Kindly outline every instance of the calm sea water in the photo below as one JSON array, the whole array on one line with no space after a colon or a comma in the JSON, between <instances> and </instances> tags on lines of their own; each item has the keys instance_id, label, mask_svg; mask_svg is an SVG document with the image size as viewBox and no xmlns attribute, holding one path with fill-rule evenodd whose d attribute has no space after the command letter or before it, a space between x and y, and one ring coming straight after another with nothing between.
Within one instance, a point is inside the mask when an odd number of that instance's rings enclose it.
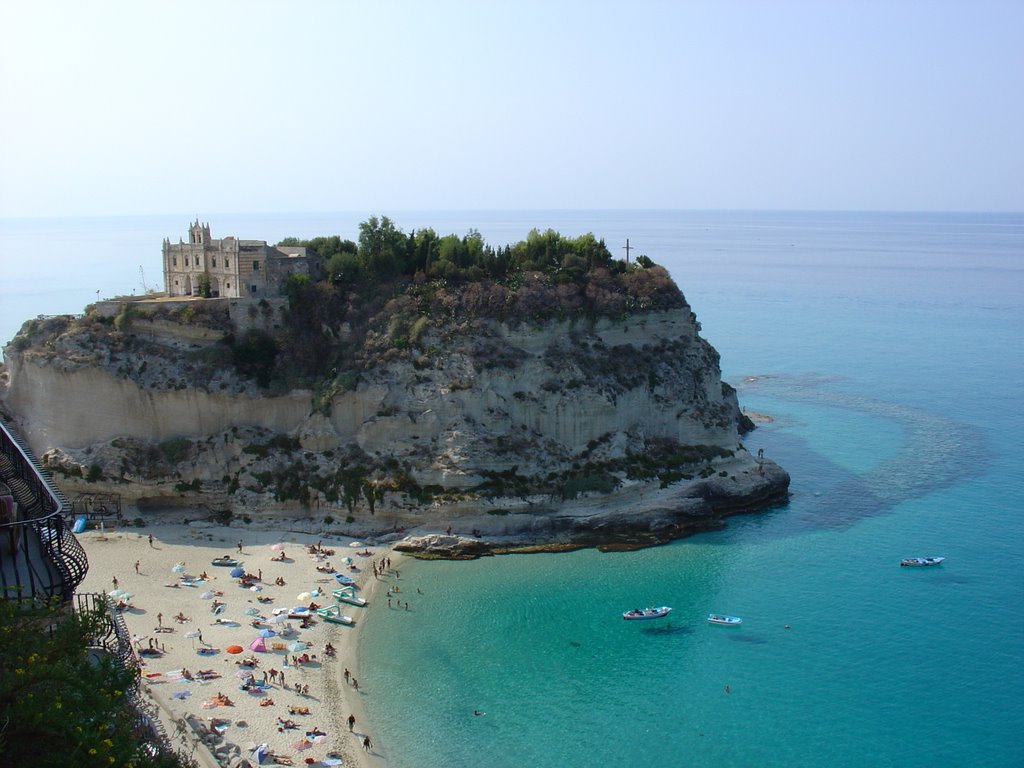
<instances>
[{"instance_id":1,"label":"calm sea water","mask_svg":"<svg viewBox=\"0 0 1024 768\"><path fill-rule=\"evenodd\" d=\"M531 227L602 236L615 251L626 241L670 269L721 355L724 377L739 388L742 406L774 417L745 441L783 464L793 475L791 503L762 515L733 519L726 530L635 553L507 557L464 563L411 563L401 571L410 612L375 607L366 612L360 672L376 746L393 768L445 766L620 766L925 765L1024 766L1024 481L1020 443L1024 419L1024 215L641 212L389 213L404 231L425 226L461 234L474 226L495 246L523 238ZM159 241L184 236L190 215L131 219L0 221L0 337L10 338L24 318L79 310L97 295L138 292L159 283ZM332 216L208 216L215 234L267 239L335 233L355 239L362 212ZM674 606L669 622L622 622L621 610L654 603ZM937 569L900 569L900 557L944 554L948 562ZM712 627L702 619L711 610L743 616L741 628ZM40 281L33 272L42 264L51 279Z\"/></svg>"}]
</instances>

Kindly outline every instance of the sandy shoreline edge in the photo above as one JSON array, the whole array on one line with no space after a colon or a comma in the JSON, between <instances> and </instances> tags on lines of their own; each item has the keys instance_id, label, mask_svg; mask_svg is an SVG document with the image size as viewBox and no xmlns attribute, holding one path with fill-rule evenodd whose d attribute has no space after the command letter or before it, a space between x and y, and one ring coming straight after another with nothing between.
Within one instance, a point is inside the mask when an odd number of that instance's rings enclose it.
<instances>
[{"instance_id":1,"label":"sandy shoreline edge","mask_svg":"<svg viewBox=\"0 0 1024 768\"><path fill-rule=\"evenodd\" d=\"M383 768L387 765L363 706L368 686L353 687L343 673L359 681L358 644L364 618L375 606L374 595L383 583L395 578L392 570L375 579L373 567L382 568L386 557L397 568L401 555L369 542L352 548L353 540L280 530L243 530L206 522L86 531L78 536L89 557L89 571L78 591L110 593L118 588L131 596L122 614L142 664L141 696L151 701L174 745L192 756L205 768L257 764L251 748L264 743L288 765L331 765L329 755L336 755L346 767ZM331 574L317 569L328 564L355 579L367 607L342 604L343 612L356 620L353 627L333 625L317 618L309 628L301 629L299 619L272 624L273 611L316 602L321 607L336 603L330 592L339 586ZM212 566L213 559L225 555L238 559L246 573L261 576L257 591L239 585L239 579L230 577L231 568ZM281 630L287 626L292 631L264 639L267 653L249 650L261 629ZM267 672L268 688L250 693L241 689L246 670L260 683ZM226 721L222 736L206 735L213 718ZM313 557L306 549L319 543L334 555ZM270 681L270 669L284 673L285 686ZM210 706L220 692L231 701L231 706ZM293 653L286 646L299 639L309 648ZM204 573L210 578L188 587L183 577L199 577ZM251 669L235 662L254 656L259 664ZM323 594L301 601L297 596L319 589ZM208 680L197 679L200 669L219 676ZM323 654L328 641L337 651L332 659ZM292 663L304 652L312 657L308 663ZM283 729L279 720L292 720L298 727ZM226 653L230 645L242 645L243 653ZM150 645L164 649L159 655L148 656ZM364 735L372 739L369 752L361 746ZM353 714L356 723L350 733L347 718ZM300 693L295 686L309 686L308 696ZM263 757L263 765L275 765L273 757ZM213 613L214 602L224 603L219 613ZM341 561L351 557L354 571ZM190 619L184 622L174 620L179 613ZM286 561L272 560L283 551Z\"/></svg>"}]
</instances>

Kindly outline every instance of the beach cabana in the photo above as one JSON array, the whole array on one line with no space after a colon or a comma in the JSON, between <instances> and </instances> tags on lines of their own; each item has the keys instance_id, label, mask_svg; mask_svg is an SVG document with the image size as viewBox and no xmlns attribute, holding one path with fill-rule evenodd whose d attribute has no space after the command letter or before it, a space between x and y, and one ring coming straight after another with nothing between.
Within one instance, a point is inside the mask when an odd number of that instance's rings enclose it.
<instances>
[{"instance_id":1,"label":"beach cabana","mask_svg":"<svg viewBox=\"0 0 1024 768\"><path fill-rule=\"evenodd\" d=\"M266 652L266 648L265 641L263 637L256 637L249 645L249 649L253 651L260 652Z\"/></svg>"}]
</instances>

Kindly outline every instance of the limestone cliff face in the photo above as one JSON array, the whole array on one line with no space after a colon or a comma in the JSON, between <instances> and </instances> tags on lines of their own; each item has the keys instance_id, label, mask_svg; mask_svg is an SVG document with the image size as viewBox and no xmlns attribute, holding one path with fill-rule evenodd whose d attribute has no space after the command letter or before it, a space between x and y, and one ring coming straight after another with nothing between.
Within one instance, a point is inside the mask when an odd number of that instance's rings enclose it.
<instances>
[{"instance_id":1,"label":"limestone cliff face","mask_svg":"<svg viewBox=\"0 0 1024 768\"><path fill-rule=\"evenodd\" d=\"M537 527L531 509L548 517L590 496L627 501L641 485L688 487L689 498L709 499L708 478L731 475L735 498L764 496L765 503L783 498L789 477L775 467L760 473L740 445L740 412L733 389L721 381L717 353L700 335L694 314L688 308L637 314L621 321L555 322L536 327L481 323L470 333L428 331L419 344L428 354L398 356L364 373L354 388L317 401L309 390L267 395L225 370L189 373L189 361L213 355L220 334L175 333L172 326L87 337L72 325L40 346L11 344L5 351L9 376L2 403L38 455L44 456L71 491L111 489L142 506L195 506L247 515L282 513L311 519L330 517L373 528L430 526L470 515L479 530L500 519L507 535ZM126 342L149 331L145 345Z\"/></svg>"}]
</instances>

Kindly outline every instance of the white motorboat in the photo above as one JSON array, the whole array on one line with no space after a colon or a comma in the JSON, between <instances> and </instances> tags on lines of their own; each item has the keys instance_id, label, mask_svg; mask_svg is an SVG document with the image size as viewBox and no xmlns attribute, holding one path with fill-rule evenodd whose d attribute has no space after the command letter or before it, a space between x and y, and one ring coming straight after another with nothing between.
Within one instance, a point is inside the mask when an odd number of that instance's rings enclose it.
<instances>
[{"instance_id":1,"label":"white motorboat","mask_svg":"<svg viewBox=\"0 0 1024 768\"><path fill-rule=\"evenodd\" d=\"M651 607L643 609L638 608L627 611L622 614L623 619L628 620L645 620L661 618L667 615L673 608L664 605L660 607Z\"/></svg>"},{"instance_id":2,"label":"white motorboat","mask_svg":"<svg viewBox=\"0 0 1024 768\"><path fill-rule=\"evenodd\" d=\"M709 613L707 619L709 623L728 626L739 626L742 622L742 618L714 613Z\"/></svg>"},{"instance_id":3,"label":"white motorboat","mask_svg":"<svg viewBox=\"0 0 1024 768\"><path fill-rule=\"evenodd\" d=\"M915 557L913 558L906 558L901 561L900 565L904 567L924 567L940 565L946 558L944 557Z\"/></svg>"}]
</instances>

